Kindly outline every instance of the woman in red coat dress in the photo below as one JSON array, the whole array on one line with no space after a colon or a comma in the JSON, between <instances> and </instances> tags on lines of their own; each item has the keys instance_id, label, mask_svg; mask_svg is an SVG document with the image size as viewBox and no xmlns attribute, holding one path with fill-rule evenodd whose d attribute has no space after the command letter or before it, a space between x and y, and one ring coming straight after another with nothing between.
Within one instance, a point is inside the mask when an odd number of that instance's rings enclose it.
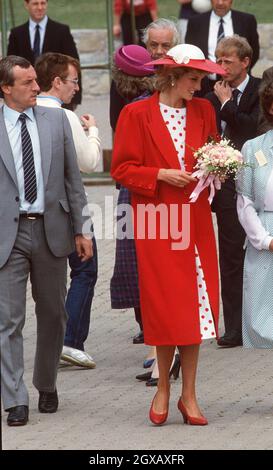
<instances>
[{"instance_id":1,"label":"woman in red coat dress","mask_svg":"<svg viewBox=\"0 0 273 470\"><path fill-rule=\"evenodd\" d=\"M198 149L211 137L216 138L217 134L214 111L208 100L193 98L194 91L200 90L202 78L208 73L224 74L223 69L213 62L206 60L201 50L195 46L183 44L171 48L166 57L153 61L152 65L161 65L157 72L157 92L150 98L126 106L120 115L116 131L112 167L112 177L129 189L131 193L138 267L141 307L143 314L145 344L156 345L159 369L158 389L150 409L150 419L155 424L162 424L167 420L170 390L169 373L175 347L179 347L182 373L182 393L177 405L187 424L204 425L208 422L200 412L195 393L195 385L199 348L202 339L216 337L219 305L218 274L216 247L207 190L203 191L195 203L189 203L189 196L198 182L191 175L194 165L193 149Z\"/></svg>"}]
</instances>

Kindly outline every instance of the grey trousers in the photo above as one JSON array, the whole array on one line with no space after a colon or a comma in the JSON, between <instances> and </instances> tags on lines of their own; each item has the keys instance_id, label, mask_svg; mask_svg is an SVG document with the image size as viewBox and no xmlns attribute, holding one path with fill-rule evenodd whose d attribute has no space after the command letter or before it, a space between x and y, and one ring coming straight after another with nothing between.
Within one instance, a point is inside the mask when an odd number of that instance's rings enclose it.
<instances>
[{"instance_id":1,"label":"grey trousers","mask_svg":"<svg viewBox=\"0 0 273 470\"><path fill-rule=\"evenodd\" d=\"M23 380L24 366L22 331L25 323L26 307L26 292L28 276L30 277L37 321L37 337L33 381L34 386L40 391L54 391L56 386L57 371L60 356L62 349L67 316L65 309L66 281L67 257L56 258L48 248L45 236L43 218L32 220L20 217L19 227L16 240L8 261L0 271L0 329L1 351L1 381L3 404L5 410L18 405L28 405L28 393Z\"/></svg>"}]
</instances>

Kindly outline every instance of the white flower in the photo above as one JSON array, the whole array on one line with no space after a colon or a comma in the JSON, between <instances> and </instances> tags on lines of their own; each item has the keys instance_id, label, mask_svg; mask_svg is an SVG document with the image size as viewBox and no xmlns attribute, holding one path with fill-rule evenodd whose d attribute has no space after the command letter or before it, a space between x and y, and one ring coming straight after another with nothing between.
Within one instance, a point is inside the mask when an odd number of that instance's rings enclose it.
<instances>
[{"instance_id":1,"label":"white flower","mask_svg":"<svg viewBox=\"0 0 273 470\"><path fill-rule=\"evenodd\" d=\"M187 56L182 54L181 51L176 51L175 53L171 54L166 54L173 58L174 61L178 64L188 64L190 62L190 58Z\"/></svg>"}]
</instances>

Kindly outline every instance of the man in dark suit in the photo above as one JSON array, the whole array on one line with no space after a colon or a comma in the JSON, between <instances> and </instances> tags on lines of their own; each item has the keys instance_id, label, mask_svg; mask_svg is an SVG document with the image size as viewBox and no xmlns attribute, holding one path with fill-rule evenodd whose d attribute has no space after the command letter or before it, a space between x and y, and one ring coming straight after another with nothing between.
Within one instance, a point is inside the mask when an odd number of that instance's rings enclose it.
<instances>
[{"instance_id":1,"label":"man in dark suit","mask_svg":"<svg viewBox=\"0 0 273 470\"><path fill-rule=\"evenodd\" d=\"M20 56L25 58L30 61L33 66L36 58L43 53L48 52L57 52L71 56L79 60L79 56L72 36L68 25L51 20L47 15L48 0L25 0L24 5L29 14L29 21L12 29L10 33L7 54ZM73 103L74 107L81 102L81 89L73 99Z\"/></svg>"},{"instance_id":2,"label":"man in dark suit","mask_svg":"<svg viewBox=\"0 0 273 470\"><path fill-rule=\"evenodd\" d=\"M215 61L215 51L217 44L222 37L230 36L236 34L246 38L250 45L253 51L250 69L254 66L259 57L259 39L257 31L257 23L255 17L250 14L238 11L232 9L233 0L211 0L212 10L208 12L195 16L189 19L185 40L186 43L193 44L200 48L208 59ZM204 96L208 91L212 91L217 77L211 74L209 77L203 80L202 89L198 96Z\"/></svg>"},{"instance_id":3,"label":"man in dark suit","mask_svg":"<svg viewBox=\"0 0 273 470\"><path fill-rule=\"evenodd\" d=\"M252 50L245 38L236 35L222 39L219 43L215 51L217 62L227 71L223 81L217 82L214 87L214 91L206 95L215 108L219 133L226 138L239 150L243 147L244 142L256 136L259 111L259 101L258 90L260 79L249 76L248 71L252 56ZM211 208L216 212L218 227L220 268L221 277L222 297L225 328L225 335L218 340L218 346L229 347L234 347L242 344L242 291L245 233L238 219L236 207L236 195L234 179L230 177L222 186L221 190L216 194Z\"/></svg>"}]
</instances>

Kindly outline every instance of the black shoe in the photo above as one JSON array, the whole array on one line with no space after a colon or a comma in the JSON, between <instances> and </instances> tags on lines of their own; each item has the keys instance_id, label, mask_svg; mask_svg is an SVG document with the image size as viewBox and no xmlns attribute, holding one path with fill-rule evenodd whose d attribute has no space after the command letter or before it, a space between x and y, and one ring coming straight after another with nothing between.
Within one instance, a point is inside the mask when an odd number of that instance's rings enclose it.
<instances>
[{"instance_id":1,"label":"black shoe","mask_svg":"<svg viewBox=\"0 0 273 470\"><path fill-rule=\"evenodd\" d=\"M146 381L146 386L157 386L158 382L158 378L153 378L151 377L150 379Z\"/></svg>"},{"instance_id":2,"label":"black shoe","mask_svg":"<svg viewBox=\"0 0 273 470\"><path fill-rule=\"evenodd\" d=\"M151 379L152 372L150 371L151 372L146 372L138 375L137 374L136 379L142 381L146 381L150 379Z\"/></svg>"},{"instance_id":3,"label":"black shoe","mask_svg":"<svg viewBox=\"0 0 273 470\"><path fill-rule=\"evenodd\" d=\"M28 421L28 406L23 405L19 405L8 409L9 413L7 419L7 424L10 426L19 426L26 425Z\"/></svg>"},{"instance_id":4,"label":"black shoe","mask_svg":"<svg viewBox=\"0 0 273 470\"><path fill-rule=\"evenodd\" d=\"M38 408L41 413L54 413L57 411L58 407L58 397L57 390L53 391L55 392L49 392L39 391L39 397Z\"/></svg>"},{"instance_id":5,"label":"black shoe","mask_svg":"<svg viewBox=\"0 0 273 470\"><path fill-rule=\"evenodd\" d=\"M176 353L174 362L169 372L169 376L171 379L172 375L176 381L179 376L180 368L181 367L180 362L180 357L178 353L177 355ZM154 378L152 377L146 381L146 386L157 386L158 382L158 378ZM142 374L143 376L146 374Z\"/></svg>"},{"instance_id":6,"label":"black shoe","mask_svg":"<svg viewBox=\"0 0 273 470\"><path fill-rule=\"evenodd\" d=\"M133 340L133 344L143 344L144 342L144 336L142 331L141 331L136 335L134 336Z\"/></svg>"},{"instance_id":7,"label":"black shoe","mask_svg":"<svg viewBox=\"0 0 273 470\"><path fill-rule=\"evenodd\" d=\"M227 338L225 335L221 337L217 340L218 347L219 346L223 348L231 348L239 346L242 346L242 339L231 339Z\"/></svg>"}]
</instances>

